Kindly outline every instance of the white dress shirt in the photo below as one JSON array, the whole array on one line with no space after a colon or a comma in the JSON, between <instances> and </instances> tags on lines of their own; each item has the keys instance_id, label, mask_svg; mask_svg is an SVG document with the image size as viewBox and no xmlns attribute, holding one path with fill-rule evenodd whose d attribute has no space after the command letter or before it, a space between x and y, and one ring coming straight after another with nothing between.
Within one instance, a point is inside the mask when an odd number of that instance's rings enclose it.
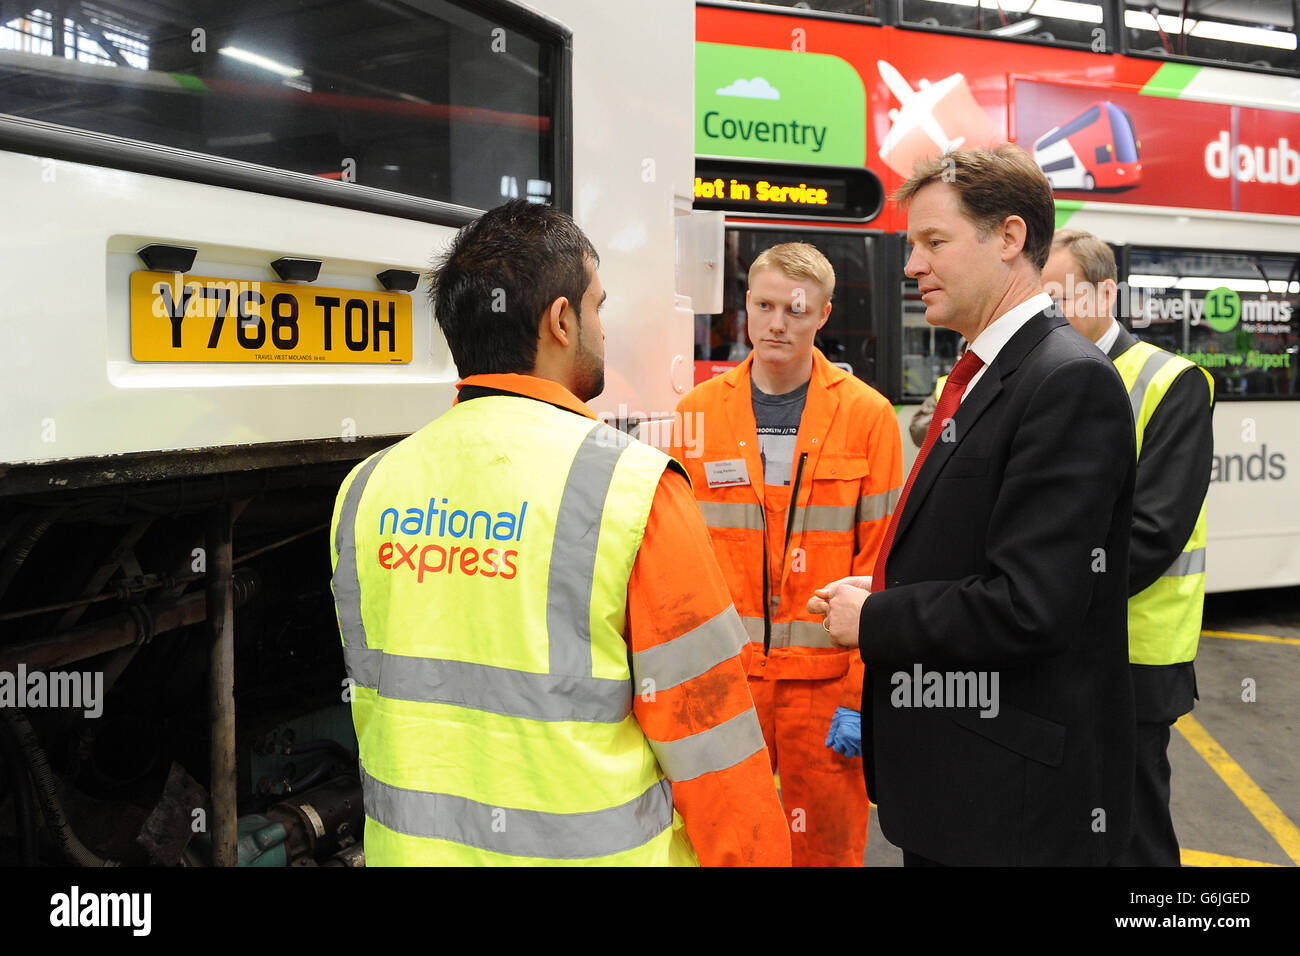
<instances>
[{"instance_id":1,"label":"white dress shirt","mask_svg":"<svg viewBox=\"0 0 1300 956\"><path fill-rule=\"evenodd\" d=\"M962 402L969 397L973 389L1004 346L1031 318L1044 311L1050 311L1053 307L1053 300L1046 292L1040 292L996 318L968 346L985 363L971 379L961 397Z\"/></svg>"},{"instance_id":2,"label":"white dress shirt","mask_svg":"<svg viewBox=\"0 0 1300 956\"><path fill-rule=\"evenodd\" d=\"M1120 329L1119 323L1112 318L1112 320L1105 333L1099 338L1095 344L1103 353L1108 355L1110 350L1118 337Z\"/></svg>"}]
</instances>

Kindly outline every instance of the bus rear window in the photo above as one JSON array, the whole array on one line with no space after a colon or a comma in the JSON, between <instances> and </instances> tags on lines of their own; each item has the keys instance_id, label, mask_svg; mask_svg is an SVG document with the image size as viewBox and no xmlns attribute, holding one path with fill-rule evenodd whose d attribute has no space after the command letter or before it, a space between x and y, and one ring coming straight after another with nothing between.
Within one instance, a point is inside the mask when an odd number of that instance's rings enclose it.
<instances>
[{"instance_id":1,"label":"bus rear window","mask_svg":"<svg viewBox=\"0 0 1300 956\"><path fill-rule=\"evenodd\" d=\"M135 0L129 6L112 3L50 4L55 13L38 7L0 24L0 112L84 130L477 208L489 208L512 196L549 202L555 177L554 89L561 47L557 39L502 25L445 0L350 0L276 4L236 0L190 12L164 0Z\"/></svg>"},{"instance_id":2,"label":"bus rear window","mask_svg":"<svg viewBox=\"0 0 1300 956\"><path fill-rule=\"evenodd\" d=\"M898 0L898 19L903 25L973 32L992 37L1088 48L1094 52L1103 52L1113 48L1109 39L1111 32L1106 28L1107 5L1095 0L1074 0L1050 3L1031 0Z\"/></svg>"},{"instance_id":3,"label":"bus rear window","mask_svg":"<svg viewBox=\"0 0 1300 956\"><path fill-rule=\"evenodd\" d=\"M1202 3L1188 4L1182 0L1125 0L1123 16L1128 53L1165 58L1227 63L1258 70L1295 72L1297 67L1297 37L1293 0L1253 0L1249 3L1219 4Z\"/></svg>"},{"instance_id":4,"label":"bus rear window","mask_svg":"<svg viewBox=\"0 0 1300 956\"><path fill-rule=\"evenodd\" d=\"M872 18L879 15L875 8L878 4L873 0L746 0L744 1L766 5L797 8L801 13L807 11Z\"/></svg>"},{"instance_id":5,"label":"bus rear window","mask_svg":"<svg viewBox=\"0 0 1300 956\"><path fill-rule=\"evenodd\" d=\"M1210 371L1216 381L1216 398L1294 398L1300 395L1300 364L1300 256L1293 255L1157 249L1134 247L1129 252L1129 317L1135 336L1188 358Z\"/></svg>"}]
</instances>

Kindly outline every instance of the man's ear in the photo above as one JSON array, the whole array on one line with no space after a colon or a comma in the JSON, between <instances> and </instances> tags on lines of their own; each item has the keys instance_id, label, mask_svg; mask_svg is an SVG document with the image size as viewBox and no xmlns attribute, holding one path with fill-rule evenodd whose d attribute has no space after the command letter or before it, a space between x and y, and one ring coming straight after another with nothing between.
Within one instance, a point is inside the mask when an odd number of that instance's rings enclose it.
<instances>
[{"instance_id":1,"label":"man's ear","mask_svg":"<svg viewBox=\"0 0 1300 956\"><path fill-rule=\"evenodd\" d=\"M1100 305L1104 311L1100 314L1108 315L1114 318L1118 302L1118 286L1115 280L1107 278L1101 283L1103 301Z\"/></svg>"},{"instance_id":2,"label":"man's ear","mask_svg":"<svg viewBox=\"0 0 1300 956\"><path fill-rule=\"evenodd\" d=\"M1021 216L1013 215L1006 218L1000 226L998 235L1002 245L1000 257L1004 262L1009 262L1022 252L1027 235L1027 225Z\"/></svg>"},{"instance_id":3,"label":"man's ear","mask_svg":"<svg viewBox=\"0 0 1300 956\"><path fill-rule=\"evenodd\" d=\"M832 304L829 300L824 306L822 311L822 315L817 327L819 331L827 322L832 309Z\"/></svg>"},{"instance_id":4,"label":"man's ear","mask_svg":"<svg viewBox=\"0 0 1300 956\"><path fill-rule=\"evenodd\" d=\"M549 337L562 347L568 347L573 330L572 321L567 314L570 310L568 297L561 296L556 299L548 306L539 323L539 338Z\"/></svg>"}]
</instances>

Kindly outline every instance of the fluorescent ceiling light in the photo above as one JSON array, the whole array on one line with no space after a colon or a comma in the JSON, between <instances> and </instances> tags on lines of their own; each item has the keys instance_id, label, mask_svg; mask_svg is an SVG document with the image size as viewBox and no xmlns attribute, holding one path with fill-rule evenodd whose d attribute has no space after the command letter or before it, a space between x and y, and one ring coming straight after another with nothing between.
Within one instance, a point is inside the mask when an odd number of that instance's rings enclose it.
<instances>
[{"instance_id":1,"label":"fluorescent ceiling light","mask_svg":"<svg viewBox=\"0 0 1300 956\"><path fill-rule=\"evenodd\" d=\"M1190 276L1179 279L1174 286L1179 289L1201 291L1208 291L1223 286L1239 292L1255 292L1266 293L1270 290L1266 281L1260 279L1209 277Z\"/></svg>"},{"instance_id":2,"label":"fluorescent ceiling light","mask_svg":"<svg viewBox=\"0 0 1300 956\"><path fill-rule=\"evenodd\" d=\"M1170 287L1177 281L1175 276L1161 275L1131 274L1128 280L1130 286L1151 289L1161 289Z\"/></svg>"},{"instance_id":3,"label":"fluorescent ceiling light","mask_svg":"<svg viewBox=\"0 0 1300 956\"><path fill-rule=\"evenodd\" d=\"M1071 0L1037 0L1032 5L1031 12L1036 15L1062 19L1074 20L1082 22L1101 23L1103 19L1102 7L1098 4L1078 2Z\"/></svg>"},{"instance_id":4,"label":"fluorescent ceiling light","mask_svg":"<svg viewBox=\"0 0 1300 956\"><path fill-rule=\"evenodd\" d=\"M1042 21L1036 17L1031 17L988 31L993 35L1004 37L1016 36L1031 32L1042 25Z\"/></svg>"},{"instance_id":5,"label":"fluorescent ceiling light","mask_svg":"<svg viewBox=\"0 0 1300 956\"><path fill-rule=\"evenodd\" d=\"M1096 23L1101 23L1103 19L1101 6L1095 3L1079 2L1075 0L940 0L933 0L954 6L973 7L979 5L985 9L1010 13L1031 13L1042 16Z\"/></svg>"},{"instance_id":6,"label":"fluorescent ceiling light","mask_svg":"<svg viewBox=\"0 0 1300 956\"><path fill-rule=\"evenodd\" d=\"M1269 280L1269 291L1273 293L1300 293L1300 282L1293 281L1288 284L1285 280Z\"/></svg>"},{"instance_id":7,"label":"fluorescent ceiling light","mask_svg":"<svg viewBox=\"0 0 1300 956\"><path fill-rule=\"evenodd\" d=\"M304 71L298 68L288 66L265 56L235 47L222 47L218 52L233 59L250 64L285 77L294 78L301 76Z\"/></svg>"},{"instance_id":8,"label":"fluorescent ceiling light","mask_svg":"<svg viewBox=\"0 0 1300 956\"><path fill-rule=\"evenodd\" d=\"M1296 34L1283 31L1274 31L1217 22L1201 20L1192 31L1192 35L1204 38L1236 43L1264 46L1287 50L1295 50L1297 46Z\"/></svg>"},{"instance_id":9,"label":"fluorescent ceiling light","mask_svg":"<svg viewBox=\"0 0 1300 956\"><path fill-rule=\"evenodd\" d=\"M1297 39L1295 33L1271 30L1189 18L1181 21L1177 16L1160 15L1159 26L1167 34L1177 35L1181 32L1202 38L1288 50L1297 50ZM1157 28L1155 19L1147 12L1128 10L1125 14L1125 26L1131 29L1155 32Z\"/></svg>"}]
</instances>

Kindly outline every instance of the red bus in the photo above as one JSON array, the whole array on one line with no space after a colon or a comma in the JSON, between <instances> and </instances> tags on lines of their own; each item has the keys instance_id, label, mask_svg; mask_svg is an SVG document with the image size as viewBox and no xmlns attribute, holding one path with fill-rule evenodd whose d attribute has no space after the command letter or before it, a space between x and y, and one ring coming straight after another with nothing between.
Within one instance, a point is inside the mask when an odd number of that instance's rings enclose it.
<instances>
[{"instance_id":1,"label":"red bus","mask_svg":"<svg viewBox=\"0 0 1300 956\"><path fill-rule=\"evenodd\" d=\"M927 325L914 283L904 278L906 221L887 200L918 159L954 147L1018 142L1042 164L1057 196L1057 224L1091 230L1114 246L1125 287L1120 316L1138 336L1190 357L1213 373L1216 384L1215 468L1210 493L1208 587L1215 591L1300 584L1300 296L1300 143L1293 104L1300 102L1294 17L1289 4L1251 7L1252 22L1202 15L1187 19L1116 0L964 4L934 0L814 0L797 8L783 4L702 0L696 6L696 209L722 210L721 300L697 309L695 353L698 377L716 374L748 354L743 297L748 267L760 250L781 241L812 241L827 255L838 273L833 312L817 343L827 355L882 391L897 405L907 454L915 455L905 424L956 357L957 334ZM824 202L746 202L747 184L782 186L781 197L816 195ZM1233 315L1214 314L1223 288L1239 303Z\"/></svg>"}]
</instances>

